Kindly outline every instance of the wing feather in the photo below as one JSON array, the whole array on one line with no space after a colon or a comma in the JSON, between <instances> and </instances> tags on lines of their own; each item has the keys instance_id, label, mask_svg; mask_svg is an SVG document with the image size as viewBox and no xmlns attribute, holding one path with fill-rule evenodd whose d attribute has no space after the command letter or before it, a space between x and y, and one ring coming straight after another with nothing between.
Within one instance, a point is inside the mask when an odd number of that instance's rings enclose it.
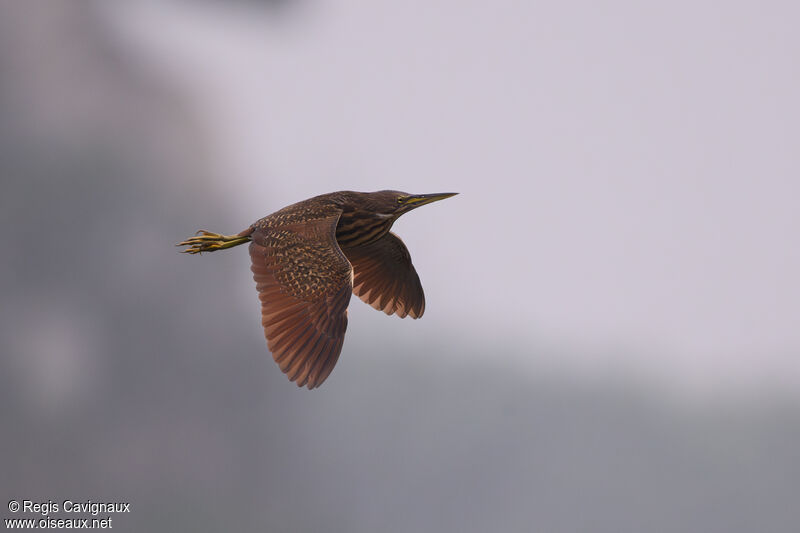
<instances>
[{"instance_id":1,"label":"wing feather","mask_svg":"<svg viewBox=\"0 0 800 533\"><path fill-rule=\"evenodd\" d=\"M388 314L396 314L403 319L406 315L416 319L422 316L425 307L424 292L408 251L401 239L391 232L373 243L351 248L344 248L343 251L352 265L354 275L353 292L372 307Z\"/></svg>"},{"instance_id":2,"label":"wing feather","mask_svg":"<svg viewBox=\"0 0 800 533\"><path fill-rule=\"evenodd\" d=\"M340 354L347 325L347 308L352 290L352 268L335 240L335 230L340 212L331 208L322 212L318 218L299 224L293 218L290 224L281 224L279 220L263 219L264 223L255 226L250 247L251 267L262 308L262 323L269 348L277 364L290 380L310 389L317 387L328 377Z\"/></svg>"}]
</instances>

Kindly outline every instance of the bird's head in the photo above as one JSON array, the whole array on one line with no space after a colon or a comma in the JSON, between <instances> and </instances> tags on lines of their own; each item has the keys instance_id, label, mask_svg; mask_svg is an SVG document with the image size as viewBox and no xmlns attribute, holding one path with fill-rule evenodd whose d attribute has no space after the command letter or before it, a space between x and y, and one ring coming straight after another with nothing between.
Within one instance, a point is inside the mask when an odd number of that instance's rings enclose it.
<instances>
[{"instance_id":1,"label":"bird's head","mask_svg":"<svg viewBox=\"0 0 800 533\"><path fill-rule=\"evenodd\" d=\"M371 207L379 214L396 218L403 214L416 208L433 202L451 197L459 193L411 194L399 191L391 191L387 190L373 193L369 193Z\"/></svg>"}]
</instances>

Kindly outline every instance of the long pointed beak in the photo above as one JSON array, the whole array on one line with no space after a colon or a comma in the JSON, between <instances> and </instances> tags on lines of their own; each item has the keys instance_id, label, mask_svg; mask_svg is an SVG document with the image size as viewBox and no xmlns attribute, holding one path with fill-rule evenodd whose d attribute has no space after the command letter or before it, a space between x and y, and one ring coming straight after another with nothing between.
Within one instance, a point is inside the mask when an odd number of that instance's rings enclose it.
<instances>
[{"instance_id":1,"label":"long pointed beak","mask_svg":"<svg viewBox=\"0 0 800 533\"><path fill-rule=\"evenodd\" d=\"M404 200L404 203L412 207L417 207L454 196L459 193L437 193L433 194L411 195Z\"/></svg>"}]
</instances>

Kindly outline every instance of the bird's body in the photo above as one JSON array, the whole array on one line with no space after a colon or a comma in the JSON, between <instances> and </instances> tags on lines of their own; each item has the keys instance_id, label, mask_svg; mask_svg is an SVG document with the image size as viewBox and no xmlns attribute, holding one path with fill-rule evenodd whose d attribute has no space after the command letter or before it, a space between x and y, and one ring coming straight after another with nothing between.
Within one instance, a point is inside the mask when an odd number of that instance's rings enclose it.
<instances>
[{"instance_id":1,"label":"bird's body","mask_svg":"<svg viewBox=\"0 0 800 533\"><path fill-rule=\"evenodd\" d=\"M293 204L259 220L237 235L225 236L204 231L180 244L190 247L184 252L195 253L225 249L250 241L251 266L262 306L262 322L270 351L283 372L300 386L317 387L328 377L340 354L347 324L347 309L352 292L378 310L404 317L418 318L423 315L425 303L423 291L405 244L389 230L400 215L421 205L449 197L455 194L411 195L395 191L382 191L371 193L341 191L319 196Z\"/></svg>"},{"instance_id":2,"label":"bird's body","mask_svg":"<svg viewBox=\"0 0 800 533\"><path fill-rule=\"evenodd\" d=\"M265 229L298 224L305 225L312 221L327 217L334 211L339 211L339 219L336 225L336 240L341 248L352 247L373 242L386 234L390 229L397 217L379 212L380 207L370 203L372 196L380 193L362 193L350 191L341 191L314 197L288 206L254 223L252 227L258 229Z\"/></svg>"}]
</instances>

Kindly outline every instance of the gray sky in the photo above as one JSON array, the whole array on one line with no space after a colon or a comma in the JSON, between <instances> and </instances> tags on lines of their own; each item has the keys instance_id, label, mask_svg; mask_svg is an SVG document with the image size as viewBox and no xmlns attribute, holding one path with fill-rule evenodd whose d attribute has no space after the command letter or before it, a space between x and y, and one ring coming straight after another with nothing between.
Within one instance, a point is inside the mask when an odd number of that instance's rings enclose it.
<instances>
[{"instance_id":1,"label":"gray sky","mask_svg":"<svg viewBox=\"0 0 800 533\"><path fill-rule=\"evenodd\" d=\"M0 2L0 222L7 227L0 267L0 500L131 502L132 513L114 518L115 531L751 531L794 532L800 522L800 400L791 319L790 156L777 130L794 122L784 113L768 122L754 111L733 113L752 129L714 128L732 103L749 101L734 83L737 97L722 107L708 95L679 114L674 90L690 85L688 73L653 97L658 84L632 77L637 58L573 24L581 12L598 25L606 15L578 10L571 14L535 13L526 20L521 7L482 13L455 5L416 14L377 14L374 7L299 0L306 8L283 12L244 11L242 3L224 3L229 12L199 11L207 2ZM183 255L173 245L199 226L234 232L257 217L320 190L392 187L410 190L461 190L461 196L405 216L396 228L408 243L426 286L428 305L423 321L392 319L355 300L340 363L322 389L299 390L273 364L259 326L258 302L242 248L201 258ZM731 385L771 385L748 396L709 394L709 403L692 401L685 384L698 383L703 390L741 391ZM640 367L677 379L672 399L650 381L623 378ZM586 74L576 52L607 58L613 77ZM760 102L760 112L781 102L790 110L789 86L782 97ZM695 89L720 86L719 75L705 74ZM632 8L623 11L643 28L652 19ZM542 34L555 43L582 43L541 51ZM482 208L504 232L480 226ZM751 60L746 71L785 72ZM572 373L548 373L541 364L560 364ZM728 186L721 176L721 166L738 173ZM641 41L654 47L654 31L639 31ZM771 168L759 184L744 178ZM619 91L591 91L582 82ZM795 385L785 397L775 384Z\"/></svg>"},{"instance_id":2,"label":"gray sky","mask_svg":"<svg viewBox=\"0 0 800 533\"><path fill-rule=\"evenodd\" d=\"M796 383L800 378L800 254L797 243L800 155L797 8L794 4L679 2L646 5L636 2L307 2L279 23L243 9L186 8L179 2L138 3L120 7L115 21L129 49L182 89L200 109L214 135L230 200L241 206L240 228L283 206L308 196L340 189L370 190L393 188L415 192L460 191L462 195L402 219L395 228L408 244L430 301L419 330L458 329L480 332L488 341L554 343L565 347L560 364L579 370L616 364L703 385ZM387 327L381 317L352 305L351 312L375 328Z\"/></svg>"}]
</instances>

